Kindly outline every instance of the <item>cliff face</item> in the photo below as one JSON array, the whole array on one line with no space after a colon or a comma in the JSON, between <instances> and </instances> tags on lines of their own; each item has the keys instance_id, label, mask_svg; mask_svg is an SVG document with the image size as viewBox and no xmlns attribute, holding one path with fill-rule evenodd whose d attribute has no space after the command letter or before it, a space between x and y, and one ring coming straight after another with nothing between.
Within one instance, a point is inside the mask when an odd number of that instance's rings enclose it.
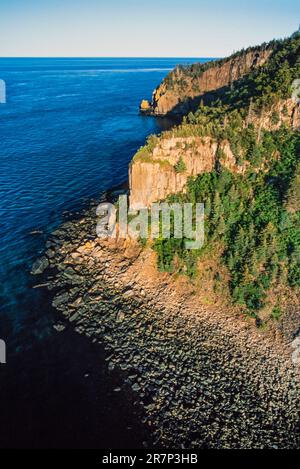
<instances>
[{"instance_id":1,"label":"cliff face","mask_svg":"<svg viewBox=\"0 0 300 469\"><path fill-rule=\"evenodd\" d=\"M155 201L163 200L169 195L184 191L189 177L198 175L205 172L210 172L220 165L232 172L243 174L249 165L249 160L238 164L228 140L219 141L209 136L204 137L192 136L190 137L182 137L160 138L147 158L137 156L132 161L129 169L130 205L131 209L139 209L143 207L148 207ZM258 115L250 112L244 125L253 124L256 129L277 130L284 124L295 129L300 130L300 106L291 99L278 103L269 110ZM184 170L178 172L178 165L181 160Z\"/></svg>"},{"instance_id":2,"label":"cliff face","mask_svg":"<svg viewBox=\"0 0 300 469\"><path fill-rule=\"evenodd\" d=\"M195 109L203 97L208 93L222 90L241 78L255 68L263 65L268 59L272 52L272 48L257 48L230 58L228 60L212 62L208 64L198 65L198 68L191 66L184 68L177 68L169 74L163 82L154 90L151 103L145 100L142 101L140 111L156 115L177 114L181 115Z\"/></svg>"},{"instance_id":3,"label":"cliff face","mask_svg":"<svg viewBox=\"0 0 300 469\"><path fill-rule=\"evenodd\" d=\"M230 148L229 142L224 141L219 144L210 137L190 137L186 138L180 138L162 139L154 149L150 160L146 161L138 158L131 163L129 172L130 194L130 208L137 209L150 206L153 202L165 199L168 195L180 192L184 192L189 177L198 175L204 172L211 172L215 168L218 158L218 148L222 150L223 159L221 163L229 170L242 173L246 170L246 165L237 165L236 160ZM177 167L179 161L183 162L185 169L178 172Z\"/></svg>"},{"instance_id":4,"label":"cliff face","mask_svg":"<svg viewBox=\"0 0 300 469\"><path fill-rule=\"evenodd\" d=\"M287 330L290 336L299 338L299 317L294 315L299 305L300 271L298 234L299 230L299 184L300 164L299 158L300 136L295 130L300 130L300 96L296 81L300 72L300 33L289 38L276 41L260 48L243 51L228 59L209 65L179 68L169 75L154 93L152 104L143 101L144 112L159 114L174 112L187 113L195 103L195 112L189 112L179 125L157 136L149 137L145 146L140 148L130 166L130 207L136 210L167 199L173 193L175 202L206 203L206 249L187 253L185 245L177 240L174 232L166 243L161 237L150 244L156 253L159 270L179 274L185 274L193 279L193 288L213 292L222 301L228 294L228 304L236 304L242 313L253 316L257 326L273 327L274 321L278 322L281 331ZM295 347L292 357L294 365L299 361L299 347ZM198 106L196 101L202 95L204 100Z\"/></svg>"},{"instance_id":5,"label":"cliff face","mask_svg":"<svg viewBox=\"0 0 300 469\"><path fill-rule=\"evenodd\" d=\"M251 116L251 112L249 118L249 123L253 123L257 128L261 128L274 131L279 129L282 125L286 125L294 130L300 131L300 104L296 102L292 98L287 100L279 102L275 105L273 105L271 109L262 113L260 116L255 115Z\"/></svg>"}]
</instances>

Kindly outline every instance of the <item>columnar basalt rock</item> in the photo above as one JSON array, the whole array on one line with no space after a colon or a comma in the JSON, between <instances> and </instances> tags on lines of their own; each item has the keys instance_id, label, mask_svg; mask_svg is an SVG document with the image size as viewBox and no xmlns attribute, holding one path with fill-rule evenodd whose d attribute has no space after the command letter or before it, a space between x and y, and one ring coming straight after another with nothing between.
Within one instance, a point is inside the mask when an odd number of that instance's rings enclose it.
<instances>
[{"instance_id":1,"label":"columnar basalt rock","mask_svg":"<svg viewBox=\"0 0 300 469\"><path fill-rule=\"evenodd\" d=\"M248 73L254 68L264 65L272 52L272 48L262 49L258 48L229 58L225 61L217 61L207 68L207 64L202 64L203 72L200 67L197 73L193 73L192 67L179 68L175 68L159 86L153 92L151 104L147 103L145 107L146 99L141 102L140 110L150 114L158 115L175 114L184 114L194 109L194 104L197 104L205 94L228 87Z\"/></svg>"},{"instance_id":2,"label":"columnar basalt rock","mask_svg":"<svg viewBox=\"0 0 300 469\"><path fill-rule=\"evenodd\" d=\"M232 172L243 174L249 165L248 160L239 165L228 140L219 142L214 138L209 136L203 137L177 137L165 138L163 134L158 140L150 155L146 159L138 155L132 160L129 170L130 202L131 209L138 209L142 207L149 207L153 202L165 199L169 195L184 191L189 177L194 177L203 173L213 171L216 167L217 163ZM245 121L244 126L253 124L256 129L278 130L283 124L296 130L300 129L300 105L291 99L275 103L270 109L249 115ZM176 169L179 160L183 161L185 170L179 173ZM218 149L221 150L222 156L221 160L218 159Z\"/></svg>"},{"instance_id":3,"label":"columnar basalt rock","mask_svg":"<svg viewBox=\"0 0 300 469\"><path fill-rule=\"evenodd\" d=\"M94 207L83 215L82 219L64 224L49 241L54 253L49 259L48 278L48 289L54 293L53 305L60 314L60 323L54 327L61 333L69 323L79 334L84 334L94 343L101 343L104 349L108 372L121 375L114 393L124 393L134 401L137 415L151 432L148 446L159 448L177 447L222 449L227 448L299 448L299 378L296 367L297 354L291 355L291 348L274 330L262 331L253 326L252 320L247 320L235 309L228 310L224 305L203 305L203 289L196 290L186 277L157 272L155 253L149 248L141 249L140 243L129 240L94 240L95 212ZM296 352L298 344L294 341L291 345Z\"/></svg>"},{"instance_id":4,"label":"columnar basalt rock","mask_svg":"<svg viewBox=\"0 0 300 469\"><path fill-rule=\"evenodd\" d=\"M211 172L215 167L218 159L217 152L218 148L222 149L223 157L221 164L229 170L240 173L244 172L247 166L246 164L238 165L231 149L228 141L224 141L220 143L210 137L190 137L186 138L180 138L162 139L154 149L150 161L139 160L138 158L131 163L129 171L130 197L130 208L137 209L144 207L149 207L153 202L165 199L168 195L180 192L184 192L189 177L193 177L205 172ZM184 164L185 170L178 173L176 166L181 159Z\"/></svg>"}]
</instances>

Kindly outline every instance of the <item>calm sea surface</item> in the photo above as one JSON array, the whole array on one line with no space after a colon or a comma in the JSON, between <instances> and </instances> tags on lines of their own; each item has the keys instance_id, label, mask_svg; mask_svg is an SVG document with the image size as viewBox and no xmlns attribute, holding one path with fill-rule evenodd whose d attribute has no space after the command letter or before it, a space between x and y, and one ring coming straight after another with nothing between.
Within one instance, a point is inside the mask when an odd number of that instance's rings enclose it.
<instances>
[{"instance_id":1,"label":"calm sea surface","mask_svg":"<svg viewBox=\"0 0 300 469\"><path fill-rule=\"evenodd\" d=\"M65 211L80 210L88 198L99 196L103 191L126 180L128 164L134 153L144 142L147 135L159 132L170 124L166 120L143 117L137 113L141 98L150 98L152 90L176 64L196 62L200 59L6 59L0 60L0 78L7 83L7 104L0 104L0 224L1 232L0 255L0 338L7 342L7 365L0 365L0 447L97 447L124 448L140 446L145 435L135 415L129 398L112 391L119 377L107 376L103 363L103 351L69 329L60 334L53 329L55 318L45 292L32 289L33 281L29 273L32 263L41 251L49 233L63 221ZM41 234L30 234L38 230Z\"/></svg>"}]
</instances>

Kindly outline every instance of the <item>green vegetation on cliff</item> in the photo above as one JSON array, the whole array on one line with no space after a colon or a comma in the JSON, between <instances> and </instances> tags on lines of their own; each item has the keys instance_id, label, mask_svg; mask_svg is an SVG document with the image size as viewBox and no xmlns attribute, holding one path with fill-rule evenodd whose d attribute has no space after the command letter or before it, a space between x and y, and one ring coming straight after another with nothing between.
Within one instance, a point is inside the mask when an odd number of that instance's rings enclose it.
<instances>
[{"instance_id":1,"label":"green vegetation on cliff","mask_svg":"<svg viewBox=\"0 0 300 469\"><path fill-rule=\"evenodd\" d=\"M213 136L218 143L227 139L238 163L247 162L247 169L244 174L236 174L222 168L222 149L218 150L218 163L214 172L202 174L189 181L186 194L170 195L169 200L175 202L205 202L205 224L206 242L201 251L189 251L184 248L184 240L172 239L159 239L154 243L160 269L170 271L184 272L193 277L197 277L197 268L201 262L217 251L227 276L215 269L214 282L226 284L232 300L254 315L272 299L271 319L280 319L283 296L279 293L300 288L300 135L285 122L284 115L288 112L283 105L277 113L277 105L291 98L293 80L300 77L300 34L295 34L289 39L272 43L273 53L265 66L254 70L241 80L210 106L201 105L196 112L185 117L181 125L163 134L160 138L199 136ZM268 123L268 128L264 128L264 116L271 111ZM197 68L190 67L191 73L197 73Z\"/></svg>"},{"instance_id":2,"label":"green vegetation on cliff","mask_svg":"<svg viewBox=\"0 0 300 469\"><path fill-rule=\"evenodd\" d=\"M229 112L235 109L241 112L242 117L246 118L248 113L255 113L259 116L277 102L290 98L292 93L292 82L300 77L300 33L296 33L290 38L273 42L262 46L263 49L267 47L274 50L264 66L255 68L249 73L238 81L232 83L231 87L222 91L224 92L217 91L215 99L210 106L210 119L215 121L215 117L223 118ZM188 115L183 121L184 125L179 127L178 131L184 131L181 127L185 128L186 132L197 132L197 128L193 127L186 129L186 124L190 123L194 125L203 125L203 112L204 106L200 106L199 110ZM195 64L180 69L188 76L191 73L202 73L208 68L216 67L221 61L204 64ZM248 52L248 50L236 53L235 56L242 55ZM176 80L176 73L173 79Z\"/></svg>"},{"instance_id":3,"label":"green vegetation on cliff","mask_svg":"<svg viewBox=\"0 0 300 469\"><path fill-rule=\"evenodd\" d=\"M277 132L264 134L264 141L273 151L276 147L281 153L280 159L272 161L267 172L249 171L246 176L233 174L223 169L209 173L205 173L189 181L187 194L178 194L169 198L173 202L205 202L205 230L206 240L204 248L199 251L189 252L184 247L184 240L172 239L168 240L158 239L155 244L160 269L171 271L175 268L174 259L177 263L176 269L187 273L192 276L196 275L198 258L209 255L214 249L216 243L221 246L222 261L230 273L229 286L233 301L244 306L250 311L255 311L261 308L269 290L279 285L292 287L300 285L300 214L299 207L300 197L298 184L300 171L300 136L284 128ZM178 258L181 264L178 268Z\"/></svg>"},{"instance_id":4,"label":"green vegetation on cliff","mask_svg":"<svg viewBox=\"0 0 300 469\"><path fill-rule=\"evenodd\" d=\"M241 58L251 52L259 54L267 50L273 51L269 59L263 67L253 67L251 72L236 82L233 82L230 90L224 90L223 97L227 97L230 104L240 105L244 106L249 100L258 96L264 96L262 103L264 104L270 96L279 96L283 98L288 96L290 86L293 78L299 78L299 42L300 34L298 31L289 38L280 40L275 40L265 43L260 46L252 47L236 52L232 56L214 61L209 61L203 64L197 63L186 66L182 65L177 66L174 71L169 73L163 82L170 89L177 87L185 89L185 80L188 78L198 79L206 70L222 66L226 62Z\"/></svg>"}]
</instances>

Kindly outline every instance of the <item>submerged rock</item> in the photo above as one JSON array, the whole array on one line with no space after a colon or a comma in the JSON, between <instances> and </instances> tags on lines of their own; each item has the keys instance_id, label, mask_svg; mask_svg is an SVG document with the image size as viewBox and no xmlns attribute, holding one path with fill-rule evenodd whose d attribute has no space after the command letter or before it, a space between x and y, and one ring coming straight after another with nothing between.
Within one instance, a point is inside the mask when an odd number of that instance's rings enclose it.
<instances>
[{"instance_id":1,"label":"submerged rock","mask_svg":"<svg viewBox=\"0 0 300 469\"><path fill-rule=\"evenodd\" d=\"M32 267L31 272L32 275L39 275L43 273L47 268L49 266L49 262L47 258L44 256L35 261Z\"/></svg>"},{"instance_id":2,"label":"submerged rock","mask_svg":"<svg viewBox=\"0 0 300 469\"><path fill-rule=\"evenodd\" d=\"M52 327L58 332L61 332L65 330L66 328L66 326L62 324L57 324Z\"/></svg>"}]
</instances>

